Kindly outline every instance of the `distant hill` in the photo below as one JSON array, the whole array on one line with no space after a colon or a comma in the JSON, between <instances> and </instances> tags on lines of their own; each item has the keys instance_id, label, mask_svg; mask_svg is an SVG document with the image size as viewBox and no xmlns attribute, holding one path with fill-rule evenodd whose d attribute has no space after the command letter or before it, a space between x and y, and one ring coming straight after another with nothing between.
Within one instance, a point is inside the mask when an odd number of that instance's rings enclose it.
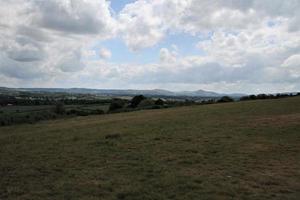
<instances>
[{"instance_id":1,"label":"distant hill","mask_svg":"<svg viewBox=\"0 0 300 200\"><path fill-rule=\"evenodd\" d=\"M7 91L15 92L19 91L28 92L42 92L63 93L86 94L95 94L111 96L132 96L142 94L142 95L151 96L172 96L176 97L177 96L200 97L218 97L226 95L236 97L244 96L246 94L223 94L210 91L201 90L193 91L182 91L176 92L165 90L159 89L147 90L143 90L123 89L125 90L117 89L99 89L77 88L10 88L2 87L1 86L0 91L2 91L9 92Z\"/></svg>"}]
</instances>

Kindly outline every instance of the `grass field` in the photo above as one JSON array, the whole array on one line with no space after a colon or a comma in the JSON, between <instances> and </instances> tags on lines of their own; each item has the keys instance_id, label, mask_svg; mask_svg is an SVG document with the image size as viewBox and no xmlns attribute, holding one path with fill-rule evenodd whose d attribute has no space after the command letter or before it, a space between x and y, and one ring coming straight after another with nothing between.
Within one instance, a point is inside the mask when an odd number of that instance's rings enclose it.
<instances>
[{"instance_id":1,"label":"grass field","mask_svg":"<svg viewBox=\"0 0 300 200\"><path fill-rule=\"evenodd\" d=\"M173 108L156 110L148 110L126 113L81 117L43 122L32 125L19 125L0 128L0 199L44 200L51 199L132 199L188 199L300 199L300 97L293 97L283 99L254 101Z\"/></svg>"},{"instance_id":2,"label":"grass field","mask_svg":"<svg viewBox=\"0 0 300 200\"><path fill-rule=\"evenodd\" d=\"M70 117L72 116L62 115L57 115L55 112L55 105L35 105L33 106L10 106L0 107L0 126L9 125L29 123L35 123L39 121L53 119ZM73 109L83 112L88 113L86 114L84 115L88 115L89 112L97 110L102 110L103 112L107 112L109 107L109 104L89 104L85 105L83 104L81 105L64 105L64 108L67 112ZM75 116L74 113L73 116Z\"/></svg>"}]
</instances>

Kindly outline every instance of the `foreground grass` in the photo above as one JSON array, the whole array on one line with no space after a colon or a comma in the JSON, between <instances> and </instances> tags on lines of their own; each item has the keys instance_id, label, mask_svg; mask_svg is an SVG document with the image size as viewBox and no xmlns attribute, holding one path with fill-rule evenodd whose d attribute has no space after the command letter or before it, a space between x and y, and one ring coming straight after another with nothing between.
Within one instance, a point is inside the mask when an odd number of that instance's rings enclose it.
<instances>
[{"instance_id":1,"label":"foreground grass","mask_svg":"<svg viewBox=\"0 0 300 200\"><path fill-rule=\"evenodd\" d=\"M33 125L22 125L0 128L0 199L92 199L237 199L300 199L300 97L283 99L243 102L174 108L170 109L142 111L99 116L82 117L45 122Z\"/></svg>"}]
</instances>

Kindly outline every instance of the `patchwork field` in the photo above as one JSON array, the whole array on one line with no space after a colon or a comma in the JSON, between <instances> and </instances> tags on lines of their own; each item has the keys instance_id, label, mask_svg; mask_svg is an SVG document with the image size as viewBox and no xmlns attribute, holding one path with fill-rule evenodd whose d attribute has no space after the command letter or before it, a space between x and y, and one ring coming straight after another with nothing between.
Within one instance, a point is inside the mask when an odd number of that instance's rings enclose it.
<instances>
[{"instance_id":1,"label":"patchwork field","mask_svg":"<svg viewBox=\"0 0 300 200\"><path fill-rule=\"evenodd\" d=\"M300 199L300 97L292 97L283 99L250 101L230 103L183 107L155 110L148 110L126 113L113 114L46 121L35 124L9 126L0 128L0 199L44 200L49 199L131 199L188 199Z\"/></svg>"}]
</instances>

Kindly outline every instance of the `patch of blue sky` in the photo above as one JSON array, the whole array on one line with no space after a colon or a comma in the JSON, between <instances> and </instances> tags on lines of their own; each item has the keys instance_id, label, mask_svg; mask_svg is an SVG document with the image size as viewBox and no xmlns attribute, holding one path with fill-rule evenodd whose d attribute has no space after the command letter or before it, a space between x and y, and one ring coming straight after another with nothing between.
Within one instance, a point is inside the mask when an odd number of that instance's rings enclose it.
<instances>
[{"instance_id":1,"label":"patch of blue sky","mask_svg":"<svg viewBox=\"0 0 300 200\"><path fill-rule=\"evenodd\" d=\"M277 19L278 20L274 19L272 20L268 20L267 22L267 26L271 28L274 27L281 25L282 21Z\"/></svg>"},{"instance_id":2,"label":"patch of blue sky","mask_svg":"<svg viewBox=\"0 0 300 200\"><path fill-rule=\"evenodd\" d=\"M276 25L277 24L273 21L268 21L267 23L268 27L272 27Z\"/></svg>"},{"instance_id":3,"label":"patch of blue sky","mask_svg":"<svg viewBox=\"0 0 300 200\"><path fill-rule=\"evenodd\" d=\"M207 40L208 39L206 36L202 35L198 35L194 36L186 33L170 33L167 38L162 42L160 46L163 47L167 48L171 50L172 49L172 45L176 45L178 48L178 53L183 57L188 56L199 55L203 55L204 53L202 50L196 47L197 43L203 40Z\"/></svg>"},{"instance_id":4,"label":"patch of blue sky","mask_svg":"<svg viewBox=\"0 0 300 200\"><path fill-rule=\"evenodd\" d=\"M159 60L159 53L161 48L166 48L170 50L170 51L174 50L174 44L178 50L178 54L181 57L198 55L205 55L205 53L200 49L196 47L197 43L204 40L210 39L212 32L208 35L199 35L193 36L189 34L183 33L169 33L164 39L153 46L147 48L141 49L135 52L131 51L122 40L121 38L115 38L100 42L93 46L92 51L99 52L101 48L109 49L112 53L110 60L110 62L117 63L125 63L142 64L146 64L160 61ZM97 52L96 59L101 59Z\"/></svg>"},{"instance_id":5,"label":"patch of blue sky","mask_svg":"<svg viewBox=\"0 0 300 200\"><path fill-rule=\"evenodd\" d=\"M137 0L110 0L110 6L114 11L114 12L118 13L119 12L123 9L126 4L132 3L136 1Z\"/></svg>"}]
</instances>

